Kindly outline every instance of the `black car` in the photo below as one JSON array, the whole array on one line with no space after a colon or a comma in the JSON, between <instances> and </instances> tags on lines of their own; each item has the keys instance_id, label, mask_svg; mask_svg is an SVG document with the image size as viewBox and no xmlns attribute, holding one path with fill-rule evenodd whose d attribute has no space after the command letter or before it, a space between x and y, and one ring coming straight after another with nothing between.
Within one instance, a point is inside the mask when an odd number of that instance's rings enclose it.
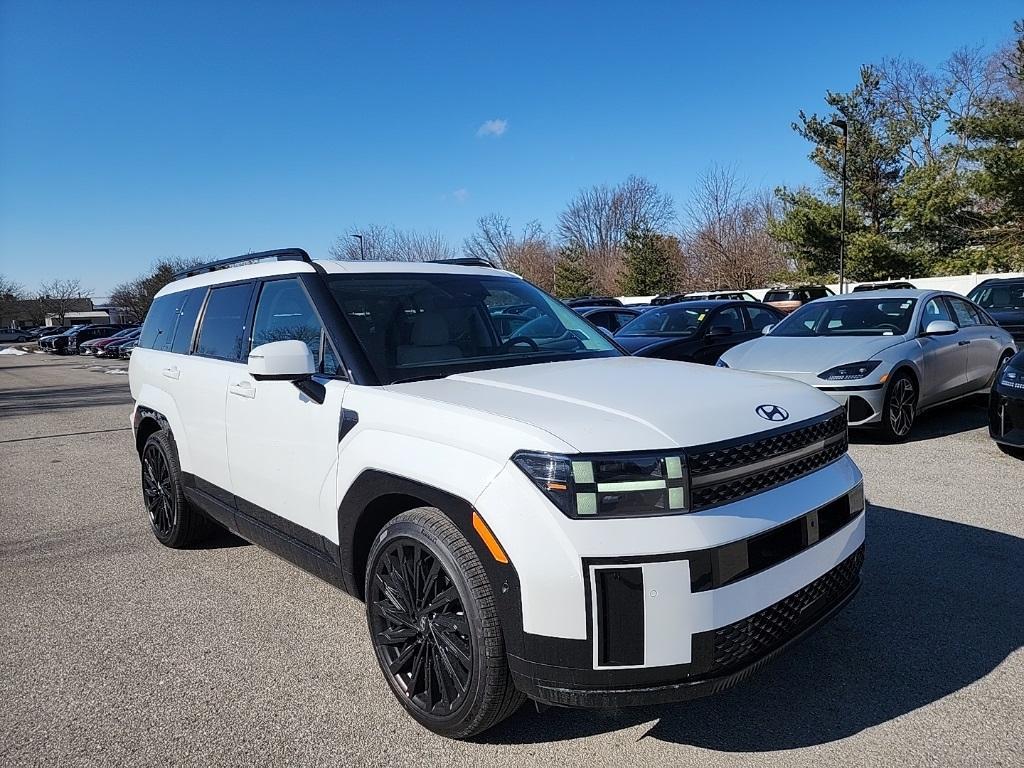
<instances>
[{"instance_id":1,"label":"black car","mask_svg":"<svg viewBox=\"0 0 1024 768\"><path fill-rule=\"evenodd\" d=\"M574 307L574 311L584 317L593 324L608 331L614 333L641 314L642 310L634 308L601 306L591 306L589 307Z\"/></svg>"},{"instance_id":2,"label":"black car","mask_svg":"<svg viewBox=\"0 0 1024 768\"><path fill-rule=\"evenodd\" d=\"M874 282L860 283L852 288L852 292L862 292L882 290L915 289L914 285L906 281L887 281L883 282Z\"/></svg>"},{"instance_id":3,"label":"black car","mask_svg":"<svg viewBox=\"0 0 1024 768\"><path fill-rule=\"evenodd\" d=\"M997 323L1011 333L1018 345L1024 343L1024 278L995 278L984 281L969 292L967 297L986 310Z\"/></svg>"},{"instance_id":4,"label":"black car","mask_svg":"<svg viewBox=\"0 0 1024 768\"><path fill-rule=\"evenodd\" d=\"M574 309L582 307L619 307L623 306L621 300L613 297L589 296L584 297L578 297L566 299L562 302L567 306Z\"/></svg>"},{"instance_id":5,"label":"black car","mask_svg":"<svg viewBox=\"0 0 1024 768\"><path fill-rule=\"evenodd\" d=\"M87 323L73 326L57 326L42 333L37 340L40 349L53 352L55 340L68 332L87 327Z\"/></svg>"},{"instance_id":6,"label":"black car","mask_svg":"<svg viewBox=\"0 0 1024 768\"><path fill-rule=\"evenodd\" d=\"M53 351L58 354L78 354L80 345L85 342L94 339L108 337L122 329L123 325L88 325L82 328L72 329L53 340Z\"/></svg>"},{"instance_id":7,"label":"black car","mask_svg":"<svg viewBox=\"0 0 1024 768\"><path fill-rule=\"evenodd\" d=\"M639 356L693 362L713 365L725 351L738 344L759 337L766 327L778 323L784 316L782 312L760 302L740 301L687 301L648 310L614 334L614 340L633 354Z\"/></svg>"},{"instance_id":8,"label":"black car","mask_svg":"<svg viewBox=\"0 0 1024 768\"><path fill-rule=\"evenodd\" d=\"M1004 452L1024 458L1024 352L1019 352L996 374L990 396L989 417L989 427L990 435Z\"/></svg>"}]
</instances>

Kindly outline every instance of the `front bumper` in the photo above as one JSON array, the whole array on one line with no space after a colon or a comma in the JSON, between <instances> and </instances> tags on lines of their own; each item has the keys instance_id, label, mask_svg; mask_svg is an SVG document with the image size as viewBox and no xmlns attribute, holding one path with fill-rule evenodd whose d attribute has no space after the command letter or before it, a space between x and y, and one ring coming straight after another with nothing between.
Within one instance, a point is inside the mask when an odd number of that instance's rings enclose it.
<instances>
[{"instance_id":1,"label":"front bumper","mask_svg":"<svg viewBox=\"0 0 1024 768\"><path fill-rule=\"evenodd\" d=\"M1001 444L1017 447L1024 447L1024 390L1017 392L1012 392L1007 388L997 385L993 390L990 396L989 409L989 432L992 439Z\"/></svg>"},{"instance_id":2,"label":"front bumper","mask_svg":"<svg viewBox=\"0 0 1024 768\"><path fill-rule=\"evenodd\" d=\"M602 682L600 673L581 675L575 670L550 666L542 667L512 656L510 664L517 687L535 700L557 706L592 708L606 708L660 704L698 698L723 691L747 679L789 648L810 634L835 615L853 598L860 586L860 572L864 557L864 543L833 569L791 595L740 621L693 636L694 658L691 664L660 672L657 677L629 685L618 685L612 677ZM642 678L634 672L631 677Z\"/></svg>"}]
</instances>

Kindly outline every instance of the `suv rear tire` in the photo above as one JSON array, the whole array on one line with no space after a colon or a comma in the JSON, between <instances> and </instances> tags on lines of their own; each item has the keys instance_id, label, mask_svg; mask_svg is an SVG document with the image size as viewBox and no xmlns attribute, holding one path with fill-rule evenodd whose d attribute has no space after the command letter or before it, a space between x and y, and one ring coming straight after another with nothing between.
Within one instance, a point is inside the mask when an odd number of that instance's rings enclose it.
<instances>
[{"instance_id":1,"label":"suv rear tire","mask_svg":"<svg viewBox=\"0 0 1024 768\"><path fill-rule=\"evenodd\" d=\"M484 731L516 712L526 697L515 688L509 671L502 632L490 584L476 552L452 521L436 508L425 507L408 511L394 518L377 537L369 555L365 580L366 614L371 639L380 668L396 697L415 720L434 732L452 738L466 738Z\"/></svg>"},{"instance_id":2,"label":"suv rear tire","mask_svg":"<svg viewBox=\"0 0 1024 768\"><path fill-rule=\"evenodd\" d=\"M151 528L158 541L169 548L184 548L199 542L209 533L210 521L197 510L193 509L184 496L181 472L173 440L167 430L158 430L147 439L140 456L144 502L150 517Z\"/></svg>"}]
</instances>

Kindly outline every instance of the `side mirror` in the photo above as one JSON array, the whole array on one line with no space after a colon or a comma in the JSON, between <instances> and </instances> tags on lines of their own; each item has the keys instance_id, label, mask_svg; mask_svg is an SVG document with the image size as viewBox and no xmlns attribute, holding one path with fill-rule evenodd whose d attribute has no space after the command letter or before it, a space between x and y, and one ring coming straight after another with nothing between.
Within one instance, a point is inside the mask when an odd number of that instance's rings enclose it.
<instances>
[{"instance_id":1,"label":"side mirror","mask_svg":"<svg viewBox=\"0 0 1024 768\"><path fill-rule=\"evenodd\" d=\"M770 324L763 327L761 331L761 335L769 335L773 331L777 324Z\"/></svg>"},{"instance_id":2,"label":"side mirror","mask_svg":"<svg viewBox=\"0 0 1024 768\"><path fill-rule=\"evenodd\" d=\"M734 333L731 328L727 326L712 326L706 334L707 338L720 338L730 336Z\"/></svg>"},{"instance_id":3,"label":"side mirror","mask_svg":"<svg viewBox=\"0 0 1024 768\"><path fill-rule=\"evenodd\" d=\"M308 345L304 342L297 340L287 340L264 344L256 347L250 353L248 359L248 372L256 380L273 380L294 381L312 376L316 371L316 365Z\"/></svg>"},{"instance_id":4,"label":"side mirror","mask_svg":"<svg viewBox=\"0 0 1024 768\"><path fill-rule=\"evenodd\" d=\"M932 320L927 326L924 333L925 336L937 336L954 334L959 330L958 326L953 322L946 320Z\"/></svg>"}]
</instances>

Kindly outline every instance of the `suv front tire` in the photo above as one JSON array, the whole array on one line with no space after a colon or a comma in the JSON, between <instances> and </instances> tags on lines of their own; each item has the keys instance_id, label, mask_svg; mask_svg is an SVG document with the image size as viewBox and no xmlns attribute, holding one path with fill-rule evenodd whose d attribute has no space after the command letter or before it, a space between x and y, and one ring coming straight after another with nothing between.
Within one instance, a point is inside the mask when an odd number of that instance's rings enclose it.
<instances>
[{"instance_id":1,"label":"suv front tire","mask_svg":"<svg viewBox=\"0 0 1024 768\"><path fill-rule=\"evenodd\" d=\"M379 665L392 690L409 714L431 731L453 738L465 738L481 733L515 712L525 699L511 681L502 632L489 581L474 549L451 520L436 508L424 507L406 512L393 519L377 537L368 559L364 590L369 631Z\"/></svg>"}]
</instances>

